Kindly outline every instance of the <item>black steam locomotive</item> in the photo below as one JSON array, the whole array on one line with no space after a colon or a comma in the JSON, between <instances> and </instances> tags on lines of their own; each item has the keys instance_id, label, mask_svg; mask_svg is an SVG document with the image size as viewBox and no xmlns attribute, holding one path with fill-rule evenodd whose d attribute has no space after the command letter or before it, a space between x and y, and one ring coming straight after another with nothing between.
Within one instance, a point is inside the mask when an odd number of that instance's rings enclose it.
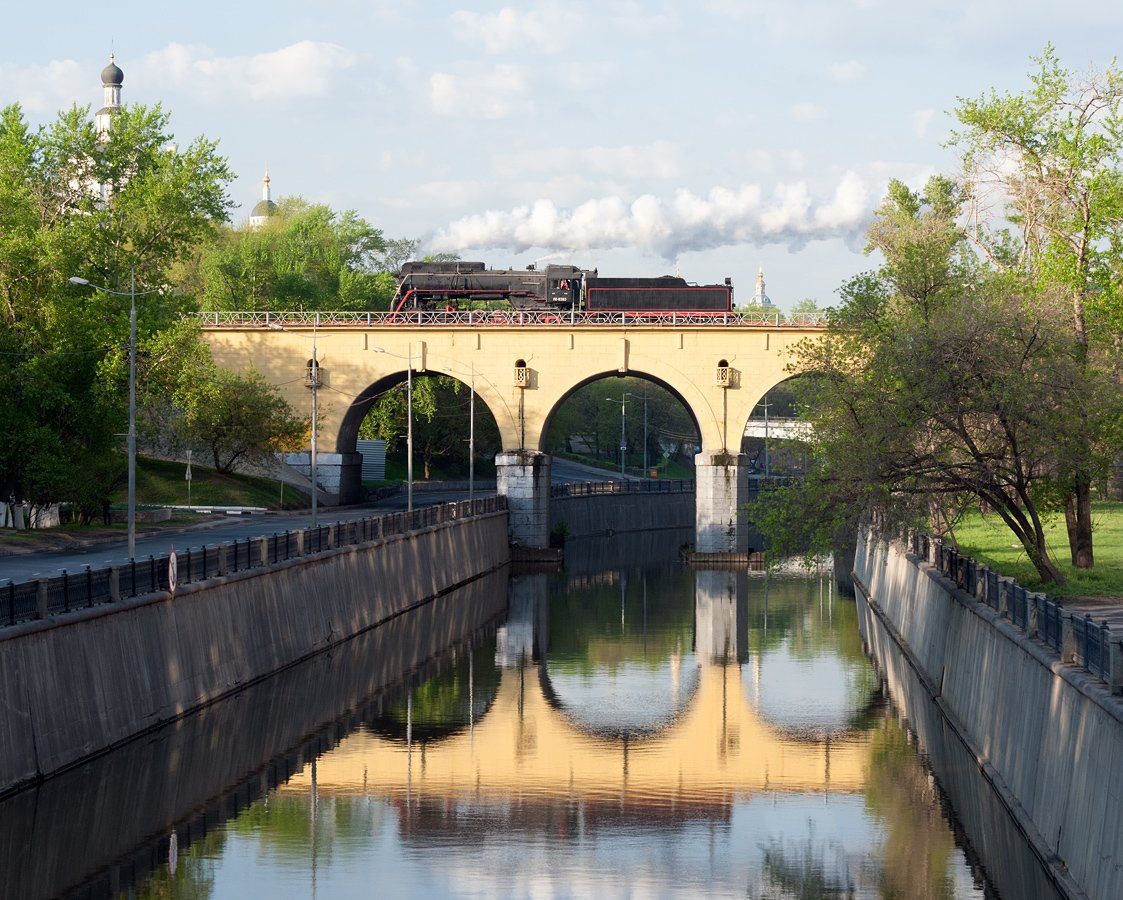
<instances>
[{"instance_id":1,"label":"black steam locomotive","mask_svg":"<svg viewBox=\"0 0 1123 900\"><path fill-rule=\"evenodd\" d=\"M723 284L694 285L675 275L650 278L608 278L600 276L596 270L583 270L571 265L548 265L540 271L532 265L526 269L487 269L482 262L453 261L449 262L407 262L401 268L393 309L457 309L463 304L477 305L485 303L507 304L516 309L553 310L582 310L592 312L633 312L722 313L732 310L733 290L731 279L726 278Z\"/></svg>"}]
</instances>

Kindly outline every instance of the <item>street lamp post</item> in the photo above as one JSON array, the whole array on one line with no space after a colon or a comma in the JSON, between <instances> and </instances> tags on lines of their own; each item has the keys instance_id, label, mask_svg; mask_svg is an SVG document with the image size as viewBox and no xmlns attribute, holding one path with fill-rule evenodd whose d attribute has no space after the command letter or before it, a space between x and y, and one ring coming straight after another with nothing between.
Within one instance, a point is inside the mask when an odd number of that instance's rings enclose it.
<instances>
[{"instance_id":1,"label":"street lamp post","mask_svg":"<svg viewBox=\"0 0 1123 900\"><path fill-rule=\"evenodd\" d=\"M621 478L625 477L625 461L626 439L626 401L629 394L624 392L620 398L621 412L621 427L620 450L620 466ZM604 398L610 402L616 402L616 398Z\"/></svg>"},{"instance_id":2,"label":"street lamp post","mask_svg":"<svg viewBox=\"0 0 1123 900\"><path fill-rule=\"evenodd\" d=\"M648 473L648 396L646 389L643 395L628 394L627 396L638 397L643 400L644 417L643 434L643 471L645 479Z\"/></svg>"},{"instance_id":3,"label":"street lamp post","mask_svg":"<svg viewBox=\"0 0 1123 900\"><path fill-rule=\"evenodd\" d=\"M311 502L311 527L315 529L318 525L318 475L317 460L318 438L318 386L319 380L317 342L317 336L319 312L315 312L313 320L312 351L313 355L310 368L311 406L310 467L312 493ZM282 325L274 322L269 324L270 329L280 331L288 330Z\"/></svg>"},{"instance_id":4,"label":"street lamp post","mask_svg":"<svg viewBox=\"0 0 1123 900\"><path fill-rule=\"evenodd\" d=\"M84 278L72 276L68 279L71 284L90 287L96 290L113 295L130 297L129 375L129 421L127 439L128 482L127 493L128 559L135 560L136 530L136 371L135 367L136 349L136 302L135 267L130 267L130 290L126 292L113 290L93 283ZM151 289L140 293L140 295L155 293L160 289Z\"/></svg>"}]
</instances>

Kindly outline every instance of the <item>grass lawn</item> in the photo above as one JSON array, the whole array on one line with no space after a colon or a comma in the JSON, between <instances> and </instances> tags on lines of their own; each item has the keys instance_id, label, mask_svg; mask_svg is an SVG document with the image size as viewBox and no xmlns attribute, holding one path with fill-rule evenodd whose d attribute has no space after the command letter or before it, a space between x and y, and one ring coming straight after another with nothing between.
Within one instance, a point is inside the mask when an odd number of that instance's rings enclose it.
<instances>
[{"instance_id":1,"label":"grass lawn","mask_svg":"<svg viewBox=\"0 0 1123 900\"><path fill-rule=\"evenodd\" d=\"M1063 514L1059 513L1047 517L1045 523L1048 545L1052 556L1068 580L1064 587L1042 586L1022 547L997 515L971 514L954 529L955 541L965 553L1003 575L1012 576L1022 585L1033 590L1042 590L1053 596L1123 597L1123 502L1100 502L1095 504L1093 516L1095 568L1089 571L1075 569L1071 566L1067 535Z\"/></svg>"},{"instance_id":2,"label":"grass lawn","mask_svg":"<svg viewBox=\"0 0 1123 900\"><path fill-rule=\"evenodd\" d=\"M225 475L192 461L191 505L252 506L273 509L291 509L306 508L310 503L310 496L291 485L285 485L282 493L280 482L274 479L238 474ZM188 505L188 499L185 463L137 457L136 497L138 506L151 505ZM127 504L127 485L122 484L112 497L115 506Z\"/></svg>"}]
</instances>

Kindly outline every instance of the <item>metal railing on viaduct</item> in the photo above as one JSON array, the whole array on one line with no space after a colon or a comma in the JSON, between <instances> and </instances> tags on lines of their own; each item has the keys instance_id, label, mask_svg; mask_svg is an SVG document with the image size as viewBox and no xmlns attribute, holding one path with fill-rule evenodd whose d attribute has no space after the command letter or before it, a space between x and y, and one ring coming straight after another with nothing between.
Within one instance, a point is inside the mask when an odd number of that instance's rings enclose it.
<instances>
[{"instance_id":1,"label":"metal railing on viaduct","mask_svg":"<svg viewBox=\"0 0 1123 900\"><path fill-rule=\"evenodd\" d=\"M177 586L205 580L349 546L353 546L461 519L506 510L506 498L502 495L368 517L357 520L191 548L176 553L175 577ZM113 566L63 573L59 576L0 585L0 627L64 614L74 610L170 589L170 553Z\"/></svg>"},{"instance_id":2,"label":"metal railing on viaduct","mask_svg":"<svg viewBox=\"0 0 1123 900\"><path fill-rule=\"evenodd\" d=\"M931 565L958 588L1007 619L1027 636L1041 641L1064 661L1078 665L1105 682L1114 694L1123 691L1123 639L1113 634L1106 621L1097 624L1090 615L1067 612L1060 599L1052 599L1043 593L1028 591L1011 578L1002 576L941 541L921 532L909 530L901 535L910 553Z\"/></svg>"},{"instance_id":3,"label":"metal railing on viaduct","mask_svg":"<svg viewBox=\"0 0 1123 900\"><path fill-rule=\"evenodd\" d=\"M825 327L827 321L821 316L784 317L778 311L774 314L733 311L715 313L670 311L616 311L588 312L572 310L405 310L397 312L377 311L326 311L262 312L220 311L196 313L199 322L206 328L291 327L334 328L349 327L377 328L382 327L457 326L472 327L505 326L573 327L580 326L640 326L677 327L688 326L741 327Z\"/></svg>"}]
</instances>

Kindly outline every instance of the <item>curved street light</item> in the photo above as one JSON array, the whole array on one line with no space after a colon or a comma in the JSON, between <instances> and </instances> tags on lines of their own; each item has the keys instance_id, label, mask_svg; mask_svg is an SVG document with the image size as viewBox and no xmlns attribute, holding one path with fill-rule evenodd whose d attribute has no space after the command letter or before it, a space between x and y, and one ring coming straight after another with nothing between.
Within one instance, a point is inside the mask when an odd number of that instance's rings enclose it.
<instances>
[{"instance_id":1,"label":"curved street light","mask_svg":"<svg viewBox=\"0 0 1123 900\"><path fill-rule=\"evenodd\" d=\"M621 407L621 428L620 451L620 470L622 479L626 477L625 468L626 434L626 403L630 393L624 392L619 400ZM617 398L611 397L605 397L606 401L615 403Z\"/></svg>"},{"instance_id":2,"label":"curved street light","mask_svg":"<svg viewBox=\"0 0 1123 900\"><path fill-rule=\"evenodd\" d=\"M128 292L114 290L91 282L84 278L72 276L68 279L71 284L88 287L107 294L130 297L129 377L129 422L127 440L128 478L128 556L130 561L135 560L136 528L136 374L135 368L136 346L136 297L159 292L159 288L137 292L135 286L135 267L130 267L130 288Z\"/></svg>"}]
</instances>

